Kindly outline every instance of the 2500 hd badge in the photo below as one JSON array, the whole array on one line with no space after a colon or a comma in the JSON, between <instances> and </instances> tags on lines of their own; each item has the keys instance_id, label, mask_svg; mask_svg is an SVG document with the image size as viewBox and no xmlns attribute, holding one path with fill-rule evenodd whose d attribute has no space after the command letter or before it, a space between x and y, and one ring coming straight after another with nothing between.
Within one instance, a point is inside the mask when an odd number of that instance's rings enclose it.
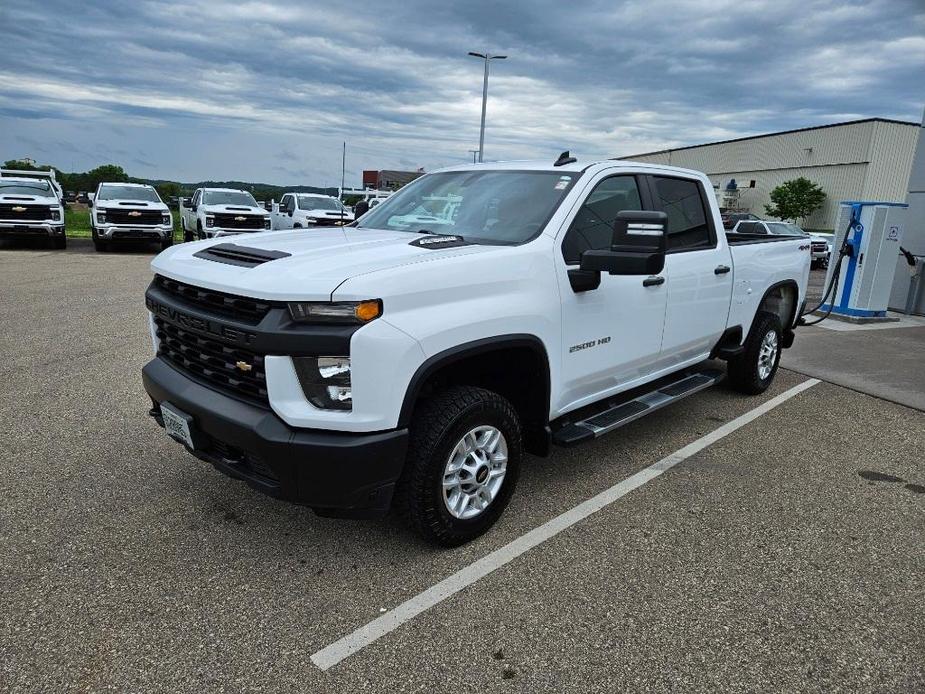
<instances>
[{"instance_id":1,"label":"2500 hd badge","mask_svg":"<svg viewBox=\"0 0 925 694\"><path fill-rule=\"evenodd\" d=\"M573 353L608 343L612 340L610 336L605 337L599 338L595 341L594 340L587 342L574 345L569 348L569 353Z\"/></svg>"}]
</instances>

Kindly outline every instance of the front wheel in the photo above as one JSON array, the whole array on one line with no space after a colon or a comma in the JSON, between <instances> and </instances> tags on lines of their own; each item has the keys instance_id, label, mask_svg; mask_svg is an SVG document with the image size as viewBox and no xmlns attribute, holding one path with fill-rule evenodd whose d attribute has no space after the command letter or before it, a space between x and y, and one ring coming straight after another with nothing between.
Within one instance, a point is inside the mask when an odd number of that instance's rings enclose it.
<instances>
[{"instance_id":1,"label":"front wheel","mask_svg":"<svg viewBox=\"0 0 925 694\"><path fill-rule=\"evenodd\" d=\"M161 240L160 244L161 250L165 250L169 248L173 245L173 235L168 235Z\"/></svg>"},{"instance_id":2,"label":"front wheel","mask_svg":"<svg viewBox=\"0 0 925 694\"><path fill-rule=\"evenodd\" d=\"M54 249L61 250L66 248L67 240L65 235L53 237L51 242Z\"/></svg>"},{"instance_id":3,"label":"front wheel","mask_svg":"<svg viewBox=\"0 0 925 694\"><path fill-rule=\"evenodd\" d=\"M728 378L731 386L737 391L748 394L759 394L765 391L771 384L778 368L781 356L782 330L780 319L776 314L765 311L759 311L745 344L745 349L741 354L729 360L728 367Z\"/></svg>"},{"instance_id":4,"label":"front wheel","mask_svg":"<svg viewBox=\"0 0 925 694\"><path fill-rule=\"evenodd\" d=\"M396 507L412 528L426 539L445 546L457 546L476 538L489 529L506 508L517 482L522 455L521 429L517 413L506 399L494 392L471 386L454 386L441 391L418 407L412 422L407 460L396 491Z\"/></svg>"}]
</instances>

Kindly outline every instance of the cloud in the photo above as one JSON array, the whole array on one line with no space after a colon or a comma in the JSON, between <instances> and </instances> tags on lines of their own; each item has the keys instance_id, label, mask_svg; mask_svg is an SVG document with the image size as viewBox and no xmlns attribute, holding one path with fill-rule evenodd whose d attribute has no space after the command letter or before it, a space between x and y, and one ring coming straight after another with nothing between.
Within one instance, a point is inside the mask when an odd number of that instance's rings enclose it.
<instances>
[{"instance_id":1,"label":"cloud","mask_svg":"<svg viewBox=\"0 0 925 694\"><path fill-rule=\"evenodd\" d=\"M144 174L184 180L239 179L327 185L340 181L341 142L348 141L348 169L356 179L363 168L431 168L471 160L468 150L477 146L483 64L465 54L471 50L507 53L509 59L492 64L485 158L551 158L566 148L581 157L606 157L834 121L846 115L920 119L923 94L911 87L925 76L925 9L919 0L836 1L832 0L596 0L580 3L539 0L514 4L474 0L436 4L419 0L382 4L372 13L367 3L286 3L276 0L238 2L151 0L135 3L102 0L80 8L58 0L6 0L0 7L0 152L20 154L24 145L50 159L66 149L49 143L81 143L65 157L91 167L101 153L144 168Z\"/></svg>"}]
</instances>

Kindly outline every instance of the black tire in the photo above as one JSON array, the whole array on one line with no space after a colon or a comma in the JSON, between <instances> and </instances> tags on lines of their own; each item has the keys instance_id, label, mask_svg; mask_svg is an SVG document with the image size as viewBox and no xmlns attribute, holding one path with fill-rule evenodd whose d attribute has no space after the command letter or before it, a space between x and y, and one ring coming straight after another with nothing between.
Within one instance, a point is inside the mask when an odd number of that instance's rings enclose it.
<instances>
[{"instance_id":1,"label":"black tire","mask_svg":"<svg viewBox=\"0 0 925 694\"><path fill-rule=\"evenodd\" d=\"M198 240L203 240L207 238L204 233L200 222L197 221L197 226L196 235Z\"/></svg>"},{"instance_id":2,"label":"black tire","mask_svg":"<svg viewBox=\"0 0 925 694\"><path fill-rule=\"evenodd\" d=\"M782 328L780 320L776 314L765 311L759 311L755 318L753 325L745 344L743 353L729 360L727 374L730 387L740 392L753 395L762 393L769 387L775 376L779 365L782 348ZM762 347L767 336L773 332L776 351L773 355L770 371L762 378L761 369L767 366L767 355L762 355Z\"/></svg>"},{"instance_id":3,"label":"black tire","mask_svg":"<svg viewBox=\"0 0 925 694\"><path fill-rule=\"evenodd\" d=\"M109 250L109 246L107 242L97 239L93 239L93 243L96 251L99 252L106 252Z\"/></svg>"},{"instance_id":4,"label":"black tire","mask_svg":"<svg viewBox=\"0 0 925 694\"><path fill-rule=\"evenodd\" d=\"M194 240L193 232L186 230L185 223L181 221L181 227L183 232L184 242L190 242Z\"/></svg>"},{"instance_id":5,"label":"black tire","mask_svg":"<svg viewBox=\"0 0 925 694\"><path fill-rule=\"evenodd\" d=\"M52 238L51 243L53 248L58 250L62 250L66 248L67 243L67 239L65 235L61 235Z\"/></svg>"},{"instance_id":6,"label":"black tire","mask_svg":"<svg viewBox=\"0 0 925 694\"><path fill-rule=\"evenodd\" d=\"M173 245L173 236L171 235L166 237L160 242L161 250L165 250Z\"/></svg>"},{"instance_id":7,"label":"black tire","mask_svg":"<svg viewBox=\"0 0 925 694\"><path fill-rule=\"evenodd\" d=\"M414 531L426 539L444 546L458 546L474 539L487 531L503 512L515 488L519 476L522 453L521 427L516 411L506 399L491 391L471 386L454 386L441 391L417 407L411 427L408 452L404 470L396 488L395 507ZM444 496L443 481L446 464L453 450L466 434L474 428L489 424L502 433L507 445L507 465L503 480L494 498L477 516L467 519L455 518L448 509Z\"/></svg>"}]
</instances>

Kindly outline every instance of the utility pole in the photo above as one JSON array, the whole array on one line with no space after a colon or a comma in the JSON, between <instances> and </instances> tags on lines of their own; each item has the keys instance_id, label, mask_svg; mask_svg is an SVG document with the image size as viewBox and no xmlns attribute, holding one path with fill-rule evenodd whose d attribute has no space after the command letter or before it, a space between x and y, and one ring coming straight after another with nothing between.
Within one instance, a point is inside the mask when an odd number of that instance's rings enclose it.
<instances>
[{"instance_id":1,"label":"utility pole","mask_svg":"<svg viewBox=\"0 0 925 694\"><path fill-rule=\"evenodd\" d=\"M491 55L487 53L484 54L475 52L469 52L468 55L480 58L484 60L484 72L481 119L480 136L480 140L478 154L478 163L483 162L485 125L486 116L487 98L489 71L489 65L491 60L502 60L508 57L505 55Z\"/></svg>"}]
</instances>

